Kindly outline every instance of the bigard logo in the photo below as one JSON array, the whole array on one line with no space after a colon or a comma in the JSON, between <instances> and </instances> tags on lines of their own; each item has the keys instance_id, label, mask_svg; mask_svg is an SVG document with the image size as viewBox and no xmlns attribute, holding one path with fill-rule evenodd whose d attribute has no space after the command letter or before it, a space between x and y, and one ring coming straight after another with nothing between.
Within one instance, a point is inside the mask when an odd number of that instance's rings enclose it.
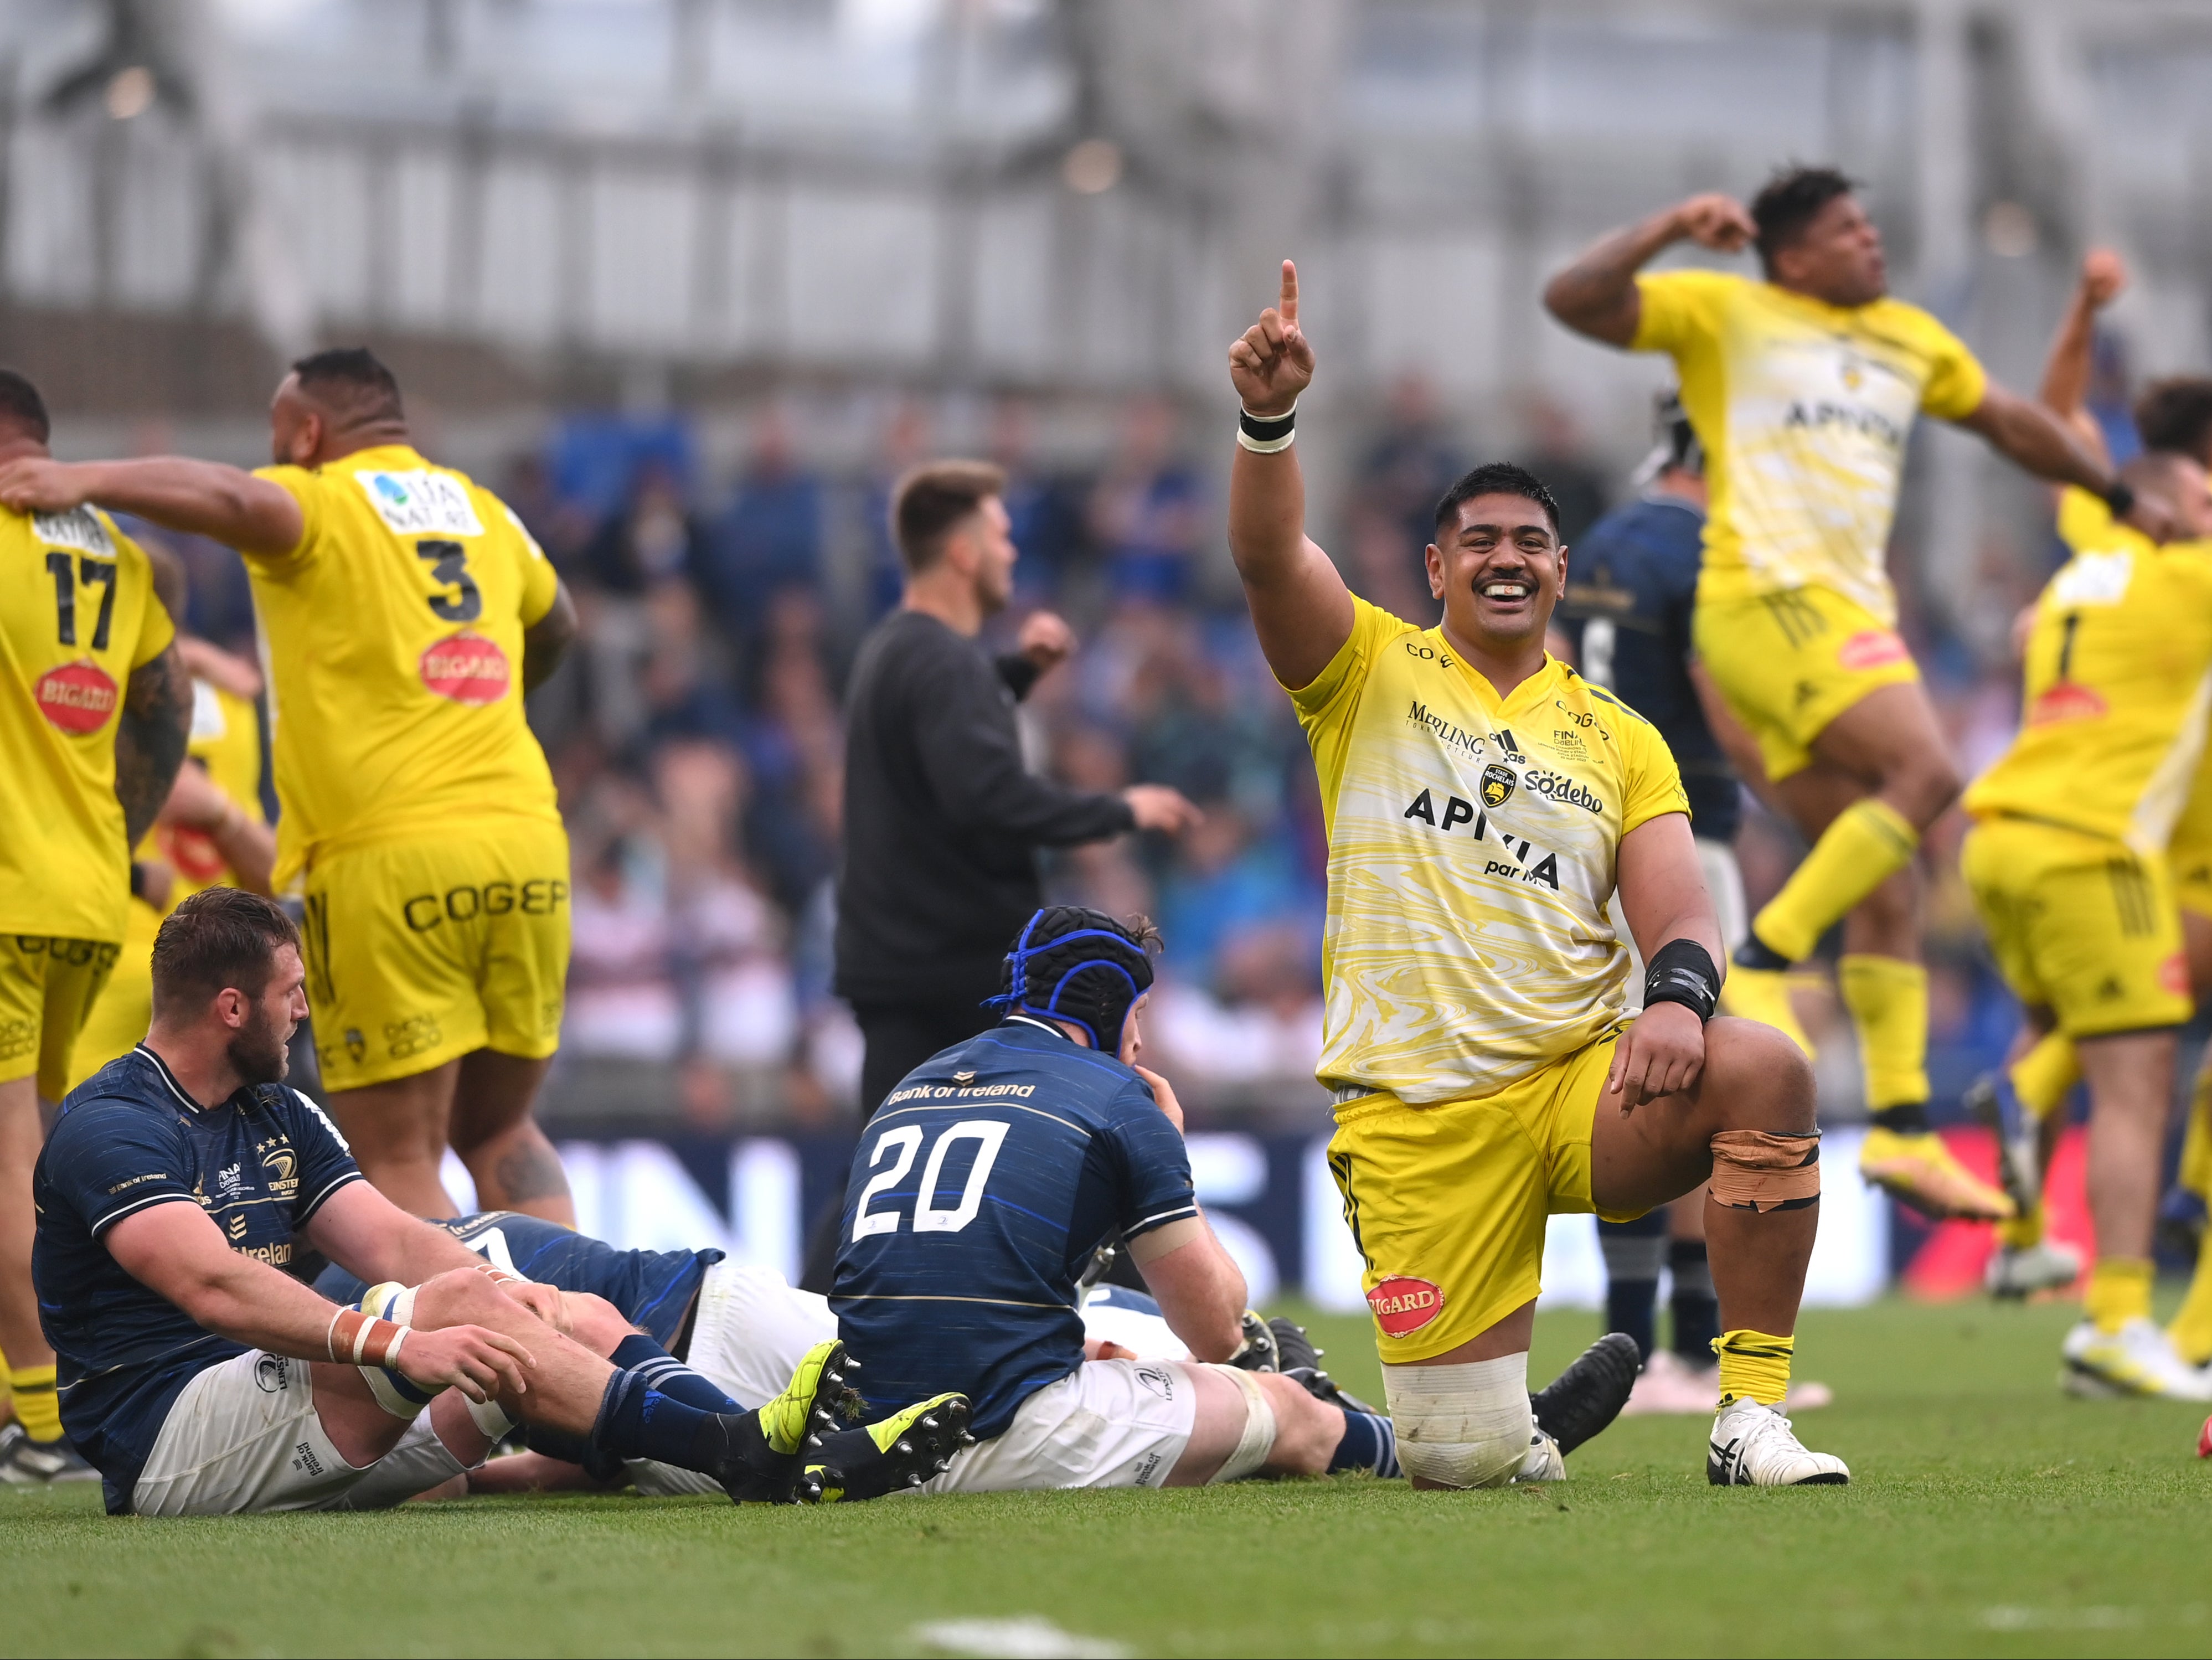
<instances>
[{"instance_id":1,"label":"bigard logo","mask_svg":"<svg viewBox=\"0 0 2212 1660\"><path fill-rule=\"evenodd\" d=\"M1377 1326L1386 1335L1404 1337L1431 1323L1441 1310L1444 1300L1440 1287L1423 1279L1395 1274L1383 1279L1366 1294Z\"/></svg>"},{"instance_id":2,"label":"bigard logo","mask_svg":"<svg viewBox=\"0 0 2212 1660\"><path fill-rule=\"evenodd\" d=\"M510 664L496 642L465 629L426 648L420 660L420 676L425 687L436 695L465 705L485 706L499 702L507 694L511 683Z\"/></svg>"},{"instance_id":3,"label":"bigard logo","mask_svg":"<svg viewBox=\"0 0 2212 1660\"><path fill-rule=\"evenodd\" d=\"M40 713L53 727L73 735L87 735L104 727L118 703L118 686L112 678L95 664L88 660L64 665L49 671L36 682L34 695Z\"/></svg>"},{"instance_id":4,"label":"bigard logo","mask_svg":"<svg viewBox=\"0 0 2212 1660\"><path fill-rule=\"evenodd\" d=\"M1480 794L1486 807L1493 810L1502 806L1515 792L1516 779L1510 769L1504 764L1493 763L1486 766L1480 776Z\"/></svg>"}]
</instances>

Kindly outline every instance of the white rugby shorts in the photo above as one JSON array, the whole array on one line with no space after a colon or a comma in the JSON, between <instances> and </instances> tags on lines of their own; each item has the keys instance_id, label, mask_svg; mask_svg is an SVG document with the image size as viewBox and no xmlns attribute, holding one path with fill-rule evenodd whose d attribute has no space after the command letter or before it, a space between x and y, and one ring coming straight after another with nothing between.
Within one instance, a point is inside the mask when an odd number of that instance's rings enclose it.
<instances>
[{"instance_id":1,"label":"white rugby shorts","mask_svg":"<svg viewBox=\"0 0 2212 1660\"><path fill-rule=\"evenodd\" d=\"M947 1471L916 1490L924 1493L981 1492L1162 1487L1182 1455L1194 1426L1197 1393L1190 1364L1177 1361L1115 1359L1084 1362L1073 1371L1028 1396L1003 1434L958 1451Z\"/></svg>"}]
</instances>

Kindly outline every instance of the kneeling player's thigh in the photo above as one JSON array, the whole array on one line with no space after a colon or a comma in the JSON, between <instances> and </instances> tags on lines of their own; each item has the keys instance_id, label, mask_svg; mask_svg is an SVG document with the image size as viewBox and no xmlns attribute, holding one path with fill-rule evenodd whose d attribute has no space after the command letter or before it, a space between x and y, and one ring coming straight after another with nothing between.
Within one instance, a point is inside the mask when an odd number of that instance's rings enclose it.
<instances>
[{"instance_id":1,"label":"kneeling player's thigh","mask_svg":"<svg viewBox=\"0 0 2212 1660\"><path fill-rule=\"evenodd\" d=\"M485 1031L471 948L468 883L449 881L413 848L375 848L345 854L317 866L307 880L304 933L311 1011L324 1082L333 1091L357 1089L422 1073L483 1045Z\"/></svg>"},{"instance_id":2,"label":"kneeling player's thigh","mask_svg":"<svg viewBox=\"0 0 2212 1660\"><path fill-rule=\"evenodd\" d=\"M1548 1202L1547 1155L1510 1104L1492 1097L1415 1108L1382 1097L1341 1108L1328 1152L1351 1230L1364 1260L1364 1287L1376 1325L1378 1352L1386 1363L1404 1364L1433 1358L1470 1341L1537 1295Z\"/></svg>"},{"instance_id":3,"label":"kneeling player's thigh","mask_svg":"<svg viewBox=\"0 0 2212 1660\"><path fill-rule=\"evenodd\" d=\"M339 1456L316 1416L309 1365L300 1360L253 1350L203 1371L192 1378L173 1402L134 1489L133 1510L144 1516L218 1515L327 1508L337 1504L362 1473Z\"/></svg>"}]
</instances>

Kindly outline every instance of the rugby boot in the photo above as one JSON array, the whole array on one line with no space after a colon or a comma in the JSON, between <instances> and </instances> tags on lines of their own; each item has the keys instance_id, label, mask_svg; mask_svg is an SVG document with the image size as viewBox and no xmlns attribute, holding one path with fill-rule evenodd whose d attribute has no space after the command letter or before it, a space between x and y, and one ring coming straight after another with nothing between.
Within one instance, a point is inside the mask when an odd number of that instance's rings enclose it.
<instances>
[{"instance_id":1,"label":"rugby boot","mask_svg":"<svg viewBox=\"0 0 2212 1660\"><path fill-rule=\"evenodd\" d=\"M1747 967L1740 962L1730 963L1719 997L1720 1012L1769 1025L1790 1039L1809 1060L1815 1056L1815 1047L1796 1015L1790 996L1790 970L1784 969Z\"/></svg>"},{"instance_id":2,"label":"rugby boot","mask_svg":"<svg viewBox=\"0 0 2212 1660\"><path fill-rule=\"evenodd\" d=\"M1982 1221L2005 1221L2015 1213L2013 1199L1967 1171L1934 1131L1899 1132L1877 1124L1869 1127L1860 1152L1859 1171L1863 1180L1887 1191L1899 1202L1932 1220L1955 1219Z\"/></svg>"},{"instance_id":3,"label":"rugby boot","mask_svg":"<svg viewBox=\"0 0 2212 1660\"><path fill-rule=\"evenodd\" d=\"M717 1416L725 1437L722 1456L701 1467L738 1503L793 1504L808 1462L819 1456L822 1445L840 1423L858 1419L860 1398L847 1380L859 1367L839 1341L829 1340L809 1348L785 1389L755 1412Z\"/></svg>"},{"instance_id":4,"label":"rugby boot","mask_svg":"<svg viewBox=\"0 0 2212 1660\"><path fill-rule=\"evenodd\" d=\"M1249 1371L1271 1372L1281 1370L1277 1336L1270 1323L1254 1310L1247 1309L1241 1317L1242 1343L1225 1364Z\"/></svg>"},{"instance_id":5,"label":"rugby boot","mask_svg":"<svg viewBox=\"0 0 2212 1660\"><path fill-rule=\"evenodd\" d=\"M1709 1443L1707 1473L1710 1484L1769 1487L1799 1485L1844 1485L1849 1482L1849 1469L1841 1459L1807 1450L1792 1432L1791 1420L1773 1408L1740 1396L1717 1413Z\"/></svg>"},{"instance_id":6,"label":"rugby boot","mask_svg":"<svg viewBox=\"0 0 2212 1660\"><path fill-rule=\"evenodd\" d=\"M1635 1340L1624 1332L1602 1335L1542 1390L1531 1395L1530 1404L1538 1428L1553 1442L1559 1456L1569 1455L1607 1428L1620 1413L1631 1396L1639 1371L1640 1356Z\"/></svg>"},{"instance_id":7,"label":"rugby boot","mask_svg":"<svg viewBox=\"0 0 2212 1660\"><path fill-rule=\"evenodd\" d=\"M2061 1349L2064 1365L2059 1380L2064 1391L2081 1398L2149 1397L2197 1402L2212 1401L2212 1375L2189 1365L2176 1353L2164 1331L2148 1318L2129 1320L2118 1333L2104 1333L2090 1320L2081 1321L2069 1332Z\"/></svg>"},{"instance_id":8,"label":"rugby boot","mask_svg":"<svg viewBox=\"0 0 2212 1660\"><path fill-rule=\"evenodd\" d=\"M2040 1152L2040 1122L2021 1100L2008 1074L2002 1069L1978 1076L1964 1094L1963 1104L1973 1117L1993 1132L1998 1148L1997 1171L2002 1187L2021 1215L2027 1214L2041 1201L2043 1176Z\"/></svg>"},{"instance_id":9,"label":"rugby boot","mask_svg":"<svg viewBox=\"0 0 2212 1660\"><path fill-rule=\"evenodd\" d=\"M2074 1285L2080 1277L2083 1263L2078 1252L2063 1243L2045 1240L2023 1248L2001 1248L1991 1255L1985 1270L1985 1286L1990 1295L2001 1298L2025 1298L2041 1292L2063 1290Z\"/></svg>"},{"instance_id":10,"label":"rugby boot","mask_svg":"<svg viewBox=\"0 0 2212 1660\"><path fill-rule=\"evenodd\" d=\"M975 1440L968 1429L971 1406L966 1395L949 1392L914 1405L873 1425L834 1432L821 1438L821 1445L809 1455L795 1492L799 1503L823 1504L866 1500L921 1486L947 1469L953 1456Z\"/></svg>"},{"instance_id":11,"label":"rugby boot","mask_svg":"<svg viewBox=\"0 0 2212 1660\"><path fill-rule=\"evenodd\" d=\"M1279 1372L1295 1381L1317 1399L1344 1409L1386 1419L1389 1415L1341 1387L1319 1364L1325 1353L1314 1344L1304 1328L1283 1316L1275 1316L1268 1322L1276 1339Z\"/></svg>"},{"instance_id":12,"label":"rugby boot","mask_svg":"<svg viewBox=\"0 0 2212 1660\"><path fill-rule=\"evenodd\" d=\"M0 1481L14 1487L35 1487L100 1480L100 1473L88 1463L64 1437L46 1443L33 1440L19 1423L12 1420L0 1426Z\"/></svg>"},{"instance_id":13,"label":"rugby boot","mask_svg":"<svg viewBox=\"0 0 2212 1660\"><path fill-rule=\"evenodd\" d=\"M1565 1481L1569 1478L1562 1450L1554 1438L1539 1429L1533 1434L1530 1447L1519 1469L1510 1479L1511 1485Z\"/></svg>"}]
</instances>

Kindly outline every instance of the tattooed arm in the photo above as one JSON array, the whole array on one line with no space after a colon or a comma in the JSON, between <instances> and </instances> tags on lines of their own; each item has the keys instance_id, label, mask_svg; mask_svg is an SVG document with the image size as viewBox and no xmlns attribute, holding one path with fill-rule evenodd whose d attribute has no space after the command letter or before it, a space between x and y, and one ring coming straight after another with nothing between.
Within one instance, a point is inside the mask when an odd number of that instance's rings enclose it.
<instances>
[{"instance_id":1,"label":"tattooed arm","mask_svg":"<svg viewBox=\"0 0 2212 1660\"><path fill-rule=\"evenodd\" d=\"M116 792L125 813L127 844L134 850L153 824L166 801L186 751L194 695L174 642L131 673L115 737Z\"/></svg>"}]
</instances>

